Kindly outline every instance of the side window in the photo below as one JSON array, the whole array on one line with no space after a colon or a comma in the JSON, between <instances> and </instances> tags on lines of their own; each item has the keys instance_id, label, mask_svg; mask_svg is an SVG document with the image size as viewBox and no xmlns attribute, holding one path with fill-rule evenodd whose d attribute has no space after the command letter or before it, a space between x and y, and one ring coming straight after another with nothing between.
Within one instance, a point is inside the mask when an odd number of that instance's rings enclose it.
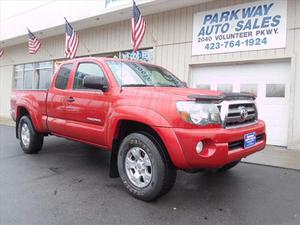
<instances>
[{"instance_id":1,"label":"side window","mask_svg":"<svg viewBox=\"0 0 300 225\"><path fill-rule=\"evenodd\" d=\"M66 88L71 71L73 64L66 64L61 67L56 79L55 87L59 89L66 89Z\"/></svg>"},{"instance_id":2,"label":"side window","mask_svg":"<svg viewBox=\"0 0 300 225\"><path fill-rule=\"evenodd\" d=\"M74 80L73 89L88 89L83 86L83 81L86 76L96 76L105 78L104 74L102 70L97 64L93 63L80 63L77 69L76 74Z\"/></svg>"}]
</instances>

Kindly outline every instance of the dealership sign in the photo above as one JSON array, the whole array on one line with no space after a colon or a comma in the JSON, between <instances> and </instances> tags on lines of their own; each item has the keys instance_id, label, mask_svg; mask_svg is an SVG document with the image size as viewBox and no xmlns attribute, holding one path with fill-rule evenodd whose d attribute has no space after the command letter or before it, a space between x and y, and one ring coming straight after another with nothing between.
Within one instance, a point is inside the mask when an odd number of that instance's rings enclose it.
<instances>
[{"instance_id":1,"label":"dealership sign","mask_svg":"<svg viewBox=\"0 0 300 225\"><path fill-rule=\"evenodd\" d=\"M266 0L251 3L236 5L232 7L228 7L209 11L201 12L194 14L193 31L192 55L200 55L221 53L243 51L259 50L264 49L284 48L286 45L286 32L287 10L287 0Z\"/></svg>"}]
</instances>

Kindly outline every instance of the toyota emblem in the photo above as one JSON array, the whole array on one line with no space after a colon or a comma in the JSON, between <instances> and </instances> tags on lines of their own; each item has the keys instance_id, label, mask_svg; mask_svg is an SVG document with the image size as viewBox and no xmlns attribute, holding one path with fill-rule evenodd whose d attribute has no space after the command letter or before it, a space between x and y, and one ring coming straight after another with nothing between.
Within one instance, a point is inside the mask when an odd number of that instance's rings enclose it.
<instances>
[{"instance_id":1,"label":"toyota emblem","mask_svg":"<svg viewBox=\"0 0 300 225\"><path fill-rule=\"evenodd\" d=\"M244 106L240 106L242 107L239 107L240 113L240 118L242 122L246 120L248 116L248 112L246 108Z\"/></svg>"}]
</instances>

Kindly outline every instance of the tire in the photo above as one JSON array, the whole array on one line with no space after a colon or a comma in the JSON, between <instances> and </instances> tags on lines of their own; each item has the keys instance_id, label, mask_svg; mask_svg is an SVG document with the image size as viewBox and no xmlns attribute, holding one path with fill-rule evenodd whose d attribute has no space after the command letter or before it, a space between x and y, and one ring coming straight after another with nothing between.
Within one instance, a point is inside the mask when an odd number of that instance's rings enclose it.
<instances>
[{"instance_id":1,"label":"tire","mask_svg":"<svg viewBox=\"0 0 300 225\"><path fill-rule=\"evenodd\" d=\"M240 160L232 162L228 164L227 164L224 166L218 169L217 172L225 172L236 166L240 161Z\"/></svg>"},{"instance_id":2,"label":"tire","mask_svg":"<svg viewBox=\"0 0 300 225\"><path fill-rule=\"evenodd\" d=\"M43 135L37 132L36 132L30 119L28 116L22 116L18 124L18 134L20 142L21 147L25 154L35 154L39 152L42 149L44 137Z\"/></svg>"},{"instance_id":3,"label":"tire","mask_svg":"<svg viewBox=\"0 0 300 225\"><path fill-rule=\"evenodd\" d=\"M143 133L132 133L123 139L118 152L118 169L122 182L131 195L138 199L145 201L151 201L169 192L175 183L176 177L176 169L172 164L164 149L155 138L150 135Z\"/></svg>"}]
</instances>

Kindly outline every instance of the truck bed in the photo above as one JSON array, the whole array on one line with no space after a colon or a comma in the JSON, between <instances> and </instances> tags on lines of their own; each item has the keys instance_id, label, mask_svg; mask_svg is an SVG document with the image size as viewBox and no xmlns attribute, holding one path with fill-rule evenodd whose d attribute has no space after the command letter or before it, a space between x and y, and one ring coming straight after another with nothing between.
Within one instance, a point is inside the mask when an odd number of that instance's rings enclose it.
<instances>
[{"instance_id":1,"label":"truck bed","mask_svg":"<svg viewBox=\"0 0 300 225\"><path fill-rule=\"evenodd\" d=\"M46 111L46 103L48 91L46 90L13 90L11 96L11 117L16 121L20 112L23 108L29 111L30 116L35 127L37 131L42 132L46 132L48 131L46 123L47 114Z\"/></svg>"}]
</instances>

